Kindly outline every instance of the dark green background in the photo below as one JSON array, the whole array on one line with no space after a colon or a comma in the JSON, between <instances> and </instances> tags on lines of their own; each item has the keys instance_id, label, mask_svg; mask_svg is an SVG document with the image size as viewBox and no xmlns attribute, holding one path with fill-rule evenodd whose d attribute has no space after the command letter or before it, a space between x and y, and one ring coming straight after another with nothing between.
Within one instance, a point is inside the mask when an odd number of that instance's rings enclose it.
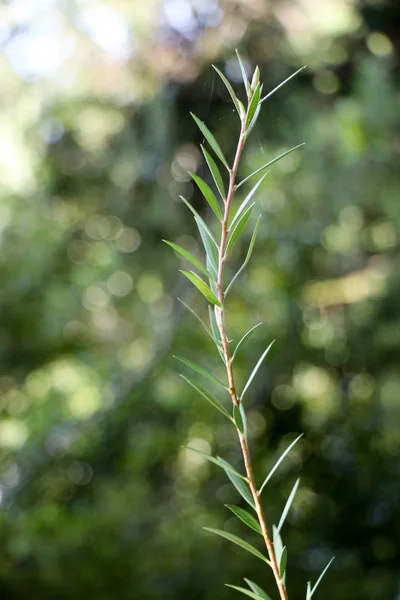
<instances>
[{"instance_id":1,"label":"dark green background","mask_svg":"<svg viewBox=\"0 0 400 600\"><path fill-rule=\"evenodd\" d=\"M284 150L304 141L306 146L271 169L256 198L262 221L252 262L230 296L228 307L229 334L236 340L259 320L264 322L236 361L240 386L268 343L277 340L248 395L249 429L256 476L260 482L279 454L300 431L305 435L262 495L270 524L276 522L295 479L301 474L301 486L282 536L289 549L288 589L292 600L305 598L306 581L315 579L333 553L336 558L317 596L326 600L393 600L399 598L400 478L400 261L399 248L400 118L399 69L400 11L397 2L264 2L248 1L194 4L184 29L175 28L161 15L184 15L188 4L120 2L103 3L125 21L134 53L111 55L91 38L88 23L100 15L86 12L85 3L57 2L18 22L11 3L1 5L7 28L3 41L3 124L1 200L0 423L1 514L0 527L0 594L5 599L184 599L221 600L236 597L223 583L240 585L246 575L278 598L269 574L257 559L202 530L202 526L225 528L259 545L222 504L240 501L223 473L181 450L188 443L241 464L234 432L182 382L171 354L180 354L219 372L218 358L203 331L175 300L179 295L205 314L205 301L182 280L178 258L160 240L166 238L200 252L193 218L177 196L189 197L207 220L211 217L185 171L206 172L197 146L202 140L188 112L192 111L208 123L231 160L239 127L226 91L210 67L213 62L235 79L234 50L237 46L251 68L259 64L266 92L305 63L309 67L264 104L259 123L246 148L240 174L245 175ZM75 44L61 66L42 75L17 69L10 50L47 17L56 18ZM228 267L234 272L245 254L251 231L250 226Z\"/></svg>"}]
</instances>

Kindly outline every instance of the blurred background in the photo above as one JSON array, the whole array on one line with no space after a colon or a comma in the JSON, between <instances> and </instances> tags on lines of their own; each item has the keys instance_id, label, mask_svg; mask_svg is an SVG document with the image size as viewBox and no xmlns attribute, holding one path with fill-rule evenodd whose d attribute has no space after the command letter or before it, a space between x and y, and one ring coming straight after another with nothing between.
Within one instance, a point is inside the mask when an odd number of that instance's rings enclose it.
<instances>
[{"instance_id":1,"label":"blurred background","mask_svg":"<svg viewBox=\"0 0 400 600\"><path fill-rule=\"evenodd\" d=\"M240 500L223 473L181 448L186 444L221 455L240 467L240 456L232 430L180 378L173 352L219 371L218 357L196 321L175 301L178 295L204 315L206 302L179 275L180 260L160 240L165 237L201 254L192 215L177 198L182 193L208 219L205 204L189 180L187 170L206 173L198 145L202 139L188 111L204 119L231 160L239 124L226 91L210 65L217 64L243 97L234 49L239 48L250 74L258 63L267 92L305 63L308 67L266 102L243 159L242 176L301 141L307 145L274 166L256 195L262 222L252 261L229 299L229 335L236 340L255 323L264 321L236 361L240 386L271 339L277 340L248 397L249 431L257 476L260 482L277 457L301 431L305 434L263 495L270 523L276 522L295 479L301 474L301 485L282 537L289 548L289 590L292 600L304 598L306 581L315 580L332 555L337 556L319 594L320 599L399 600L400 587L400 305L399 199L400 109L399 75L400 3L385 0L5 0L0 5L1 82L0 201L0 408L0 591L3 599L226 600L236 596L223 583L240 585L246 575L277 596L269 575L252 556L202 530L202 526L225 528L259 545L222 504ZM232 274L242 262L252 230L250 226L231 261Z\"/></svg>"}]
</instances>

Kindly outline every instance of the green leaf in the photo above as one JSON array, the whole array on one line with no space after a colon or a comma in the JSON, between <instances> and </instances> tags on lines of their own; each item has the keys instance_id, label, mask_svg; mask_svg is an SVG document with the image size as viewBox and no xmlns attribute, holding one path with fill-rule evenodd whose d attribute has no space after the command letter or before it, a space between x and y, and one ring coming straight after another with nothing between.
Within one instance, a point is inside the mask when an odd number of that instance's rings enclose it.
<instances>
[{"instance_id":1,"label":"green leaf","mask_svg":"<svg viewBox=\"0 0 400 600\"><path fill-rule=\"evenodd\" d=\"M276 559L278 566L280 566L282 560L282 556L284 552L284 548L281 536L280 535L275 526L273 526L273 537L274 551Z\"/></svg>"},{"instance_id":2,"label":"green leaf","mask_svg":"<svg viewBox=\"0 0 400 600\"><path fill-rule=\"evenodd\" d=\"M257 174L264 170L273 164L277 162L295 150L305 145L304 143L301 143L290 149L290 150L286 151L277 157L267 163L255 171L244 179L236 186L236 190L252 177Z\"/></svg>"},{"instance_id":3,"label":"green leaf","mask_svg":"<svg viewBox=\"0 0 400 600\"><path fill-rule=\"evenodd\" d=\"M236 590L248 596L254 600L264 600L265 598L264 596L260 596L260 595L254 592L242 587L228 584L225 584L226 586Z\"/></svg>"},{"instance_id":4,"label":"green leaf","mask_svg":"<svg viewBox=\"0 0 400 600\"><path fill-rule=\"evenodd\" d=\"M248 139L250 135L250 134L254 127L257 121L261 108L261 103L259 102L255 112L252 119L247 128L246 133L246 139Z\"/></svg>"},{"instance_id":5,"label":"green leaf","mask_svg":"<svg viewBox=\"0 0 400 600\"><path fill-rule=\"evenodd\" d=\"M212 340L215 341L214 339L211 331L202 318L187 304L181 299L178 297L177 299L200 323Z\"/></svg>"},{"instance_id":6,"label":"green leaf","mask_svg":"<svg viewBox=\"0 0 400 600\"><path fill-rule=\"evenodd\" d=\"M306 68L306 65L299 69L294 73L291 75L280 84L277 86L263 98L262 97L261 104L271 96L280 88L304 69Z\"/></svg>"},{"instance_id":7,"label":"green leaf","mask_svg":"<svg viewBox=\"0 0 400 600\"><path fill-rule=\"evenodd\" d=\"M260 96L260 83L258 83L255 89L250 102L248 109L246 123L246 129L248 128L258 107Z\"/></svg>"},{"instance_id":8,"label":"green leaf","mask_svg":"<svg viewBox=\"0 0 400 600\"><path fill-rule=\"evenodd\" d=\"M244 435L244 426L241 412L239 406L234 405L233 410L233 419L236 426L240 432Z\"/></svg>"},{"instance_id":9,"label":"green leaf","mask_svg":"<svg viewBox=\"0 0 400 600\"><path fill-rule=\"evenodd\" d=\"M227 244L226 251L226 255L230 251L238 239L246 224L251 214L254 204L252 204L244 213L238 221L230 234Z\"/></svg>"},{"instance_id":10,"label":"green leaf","mask_svg":"<svg viewBox=\"0 0 400 600\"><path fill-rule=\"evenodd\" d=\"M281 556L279 564L279 571L280 577L284 580L286 572L287 560L287 550L286 546L284 547L283 547Z\"/></svg>"},{"instance_id":11,"label":"green leaf","mask_svg":"<svg viewBox=\"0 0 400 600\"><path fill-rule=\"evenodd\" d=\"M232 355L231 360L232 364L234 360L238 350L245 340L261 325L262 325L262 322L260 322L245 333L238 343Z\"/></svg>"},{"instance_id":12,"label":"green leaf","mask_svg":"<svg viewBox=\"0 0 400 600\"><path fill-rule=\"evenodd\" d=\"M286 503L279 522L277 527L277 531L280 532L282 528L292 503L298 488L300 482L300 478L298 478L294 485Z\"/></svg>"},{"instance_id":13,"label":"green leaf","mask_svg":"<svg viewBox=\"0 0 400 600\"><path fill-rule=\"evenodd\" d=\"M230 83L223 73L214 65L212 65L214 69L218 74L222 80L226 87L231 97L237 111L239 115L239 117L241 116L241 112L239 106L238 100L232 87Z\"/></svg>"},{"instance_id":14,"label":"green leaf","mask_svg":"<svg viewBox=\"0 0 400 600\"><path fill-rule=\"evenodd\" d=\"M239 406L239 411L241 415L242 419L243 427L243 435L247 444L248 441L247 436L247 418L246 416L244 407L242 403L240 403Z\"/></svg>"},{"instance_id":15,"label":"green leaf","mask_svg":"<svg viewBox=\"0 0 400 600\"><path fill-rule=\"evenodd\" d=\"M247 265L251 257L252 253L255 243L257 235L260 220L262 216L259 216L256 223L252 236L249 246L247 254L244 262L232 279L225 291L225 296L226 296L236 280L243 271Z\"/></svg>"},{"instance_id":16,"label":"green leaf","mask_svg":"<svg viewBox=\"0 0 400 600\"><path fill-rule=\"evenodd\" d=\"M193 362L178 356L174 355L174 359L175 358L189 367L204 377L226 389L224 383L209 372L195 363Z\"/></svg>"},{"instance_id":17,"label":"green leaf","mask_svg":"<svg viewBox=\"0 0 400 600\"><path fill-rule=\"evenodd\" d=\"M201 148L204 156L213 178L216 185L222 198L225 202L225 191L223 182L222 177L216 163L212 157L201 144Z\"/></svg>"},{"instance_id":18,"label":"green leaf","mask_svg":"<svg viewBox=\"0 0 400 600\"><path fill-rule=\"evenodd\" d=\"M247 195L241 204L234 217L230 225L230 230L234 226L243 213L247 205L248 204L260 185L268 174L269 173L265 173L260 179L253 187Z\"/></svg>"},{"instance_id":19,"label":"green leaf","mask_svg":"<svg viewBox=\"0 0 400 600\"><path fill-rule=\"evenodd\" d=\"M239 493L250 506L255 510L255 505L248 485L239 478L234 475L231 471L227 469L226 473L231 482ZM218 457L221 462L225 463L226 461L220 457Z\"/></svg>"},{"instance_id":20,"label":"green leaf","mask_svg":"<svg viewBox=\"0 0 400 600\"><path fill-rule=\"evenodd\" d=\"M309 580L307 583L306 598L306 600L311 600L311 583Z\"/></svg>"},{"instance_id":21,"label":"green leaf","mask_svg":"<svg viewBox=\"0 0 400 600\"><path fill-rule=\"evenodd\" d=\"M220 401L215 398L210 392L197 383L196 383L189 378L182 374L180 376L200 394L206 400L232 422L232 418L229 413L225 408ZM228 468L225 463L223 466L224 469Z\"/></svg>"},{"instance_id":22,"label":"green leaf","mask_svg":"<svg viewBox=\"0 0 400 600\"><path fill-rule=\"evenodd\" d=\"M243 62L237 49L236 48L236 53L238 60L243 80L247 96L249 96L250 92L250 86L249 82L247 78L247 75Z\"/></svg>"},{"instance_id":23,"label":"green leaf","mask_svg":"<svg viewBox=\"0 0 400 600\"><path fill-rule=\"evenodd\" d=\"M207 233L208 236L212 241L215 247L218 248L218 245L216 241L208 227L202 218L198 213L191 205L183 196L179 196L180 199L186 204L190 211L194 214L197 225L199 227L198 223L201 222L202 226Z\"/></svg>"},{"instance_id":24,"label":"green leaf","mask_svg":"<svg viewBox=\"0 0 400 600\"><path fill-rule=\"evenodd\" d=\"M229 166L227 162L217 141L214 136L206 126L198 117L191 113L191 115L195 121L201 131L215 153L227 169L229 172Z\"/></svg>"},{"instance_id":25,"label":"green leaf","mask_svg":"<svg viewBox=\"0 0 400 600\"><path fill-rule=\"evenodd\" d=\"M207 460L218 466L224 470L225 470L229 467L226 466L226 460L224 464L217 458L214 457L194 448L193 448L186 446L185 448L194 452L202 456ZM247 481L246 477L243 476L236 471L233 467L229 466L230 469L236 476L241 478Z\"/></svg>"},{"instance_id":26,"label":"green leaf","mask_svg":"<svg viewBox=\"0 0 400 600\"><path fill-rule=\"evenodd\" d=\"M213 336L214 340L219 344L220 344L220 333L217 324L215 314L213 309L209 306L209 313L211 329Z\"/></svg>"},{"instance_id":27,"label":"green leaf","mask_svg":"<svg viewBox=\"0 0 400 600\"><path fill-rule=\"evenodd\" d=\"M270 565L270 561L260 552L253 546L247 542L243 540L237 536L225 531L218 529L204 527L204 529L210 532L220 536L224 538L241 547Z\"/></svg>"},{"instance_id":28,"label":"green leaf","mask_svg":"<svg viewBox=\"0 0 400 600\"><path fill-rule=\"evenodd\" d=\"M310 592L309 598L311 599L318 586L322 580L330 566L333 561L335 557L332 557L332 558L327 565L323 571L315 584Z\"/></svg>"},{"instance_id":29,"label":"green leaf","mask_svg":"<svg viewBox=\"0 0 400 600\"><path fill-rule=\"evenodd\" d=\"M274 473L277 469L286 456L297 442L303 435L304 434L300 434L288 447L280 457L271 470L264 481L259 491L260 496L265 486L271 478Z\"/></svg>"},{"instance_id":30,"label":"green leaf","mask_svg":"<svg viewBox=\"0 0 400 600\"><path fill-rule=\"evenodd\" d=\"M263 353L260 358L247 381L240 398L242 402L244 396L250 385L255 376L265 357L274 343L274 339Z\"/></svg>"},{"instance_id":31,"label":"green leaf","mask_svg":"<svg viewBox=\"0 0 400 600\"><path fill-rule=\"evenodd\" d=\"M208 228L204 227L204 221L200 220L195 216L195 221L199 231L207 257L207 268L211 273L214 277L214 281L217 276L218 272L218 253L216 248L213 243L213 239L210 235Z\"/></svg>"},{"instance_id":32,"label":"green leaf","mask_svg":"<svg viewBox=\"0 0 400 600\"><path fill-rule=\"evenodd\" d=\"M222 221L223 217L220 207L216 198L211 189L208 185L203 179L191 172L188 172L193 179L197 185L218 219Z\"/></svg>"},{"instance_id":33,"label":"green leaf","mask_svg":"<svg viewBox=\"0 0 400 600\"><path fill-rule=\"evenodd\" d=\"M229 504L224 505L230 510L241 520L249 527L261 535L262 535L262 531L260 526L257 520L247 511L239 507Z\"/></svg>"},{"instance_id":34,"label":"green leaf","mask_svg":"<svg viewBox=\"0 0 400 600\"><path fill-rule=\"evenodd\" d=\"M244 578L244 579L254 593L258 594L263 600L271 600L270 597L262 588L252 581L246 578Z\"/></svg>"},{"instance_id":35,"label":"green leaf","mask_svg":"<svg viewBox=\"0 0 400 600\"><path fill-rule=\"evenodd\" d=\"M195 267L209 278L213 279L212 275L208 272L204 265L194 256L188 251L176 244L166 240L161 240L167 244L187 260L192 263Z\"/></svg>"},{"instance_id":36,"label":"green leaf","mask_svg":"<svg viewBox=\"0 0 400 600\"><path fill-rule=\"evenodd\" d=\"M211 303L220 307L222 306L219 300L214 294L209 287L198 275L191 271L191 272L180 270L180 272L188 278L207 299Z\"/></svg>"}]
</instances>

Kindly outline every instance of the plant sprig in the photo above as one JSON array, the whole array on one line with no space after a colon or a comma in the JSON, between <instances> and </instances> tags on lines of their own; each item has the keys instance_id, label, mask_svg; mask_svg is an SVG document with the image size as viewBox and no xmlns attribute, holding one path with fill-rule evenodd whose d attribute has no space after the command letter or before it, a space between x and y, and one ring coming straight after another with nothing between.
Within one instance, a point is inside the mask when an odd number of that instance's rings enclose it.
<instances>
[{"instance_id":1,"label":"plant sprig","mask_svg":"<svg viewBox=\"0 0 400 600\"><path fill-rule=\"evenodd\" d=\"M241 538L222 530L211 528L207 530L230 541L263 560L272 569L280 600L288 600L286 581L288 551L282 540L281 532L299 485L299 479L295 483L284 506L278 526L272 526L272 537L267 524L261 500L261 493L281 463L302 435L295 439L277 460L259 488L256 483L248 445L246 417L244 398L272 345L271 341L250 374L241 394L238 393L232 364L238 350L245 340L260 324L254 326L244 335L232 353L225 323L225 303L227 294L248 263L255 244L260 218L255 223L245 261L226 286L224 282L225 264L234 245L242 236L256 203L251 201L266 176L265 170L304 144L299 144L270 160L238 183L237 176L244 147L251 131L255 127L263 102L301 71L302 67L263 98L259 67L255 69L250 82L247 77L243 61L237 51L247 99L246 107L236 95L229 81L218 68L214 67L227 89L240 119L240 131L233 163L230 167L217 140L204 123L196 116L192 115L208 145L208 149L200 146L219 195L222 200L222 205L208 184L195 174L189 173L217 218L220 228L219 243L215 239L208 226L187 200L182 199L194 215L206 256L205 264L177 244L166 242L206 278L207 282L194 272L181 271L203 295L209 303L210 326L190 307L183 303L201 324L216 346L225 366L227 384L199 365L182 357L176 357L188 367L215 385L228 391L232 407L232 417L226 406L210 392L186 376L181 377L210 404L231 421L238 437L244 464L245 474L240 473L222 458L205 454L193 448L188 448L223 470L237 490L255 513L251 514L242 508L230 505L226 505L242 522L262 536L266 550L267 556ZM234 196L238 189L250 179L264 172L234 214L232 207ZM245 579L249 589L231 585L230 587L256 600L270 600L270 596L256 583ZM314 587L307 583L306 600L310 600L330 564L329 562ZM221 163L226 172L227 186L216 161Z\"/></svg>"}]
</instances>

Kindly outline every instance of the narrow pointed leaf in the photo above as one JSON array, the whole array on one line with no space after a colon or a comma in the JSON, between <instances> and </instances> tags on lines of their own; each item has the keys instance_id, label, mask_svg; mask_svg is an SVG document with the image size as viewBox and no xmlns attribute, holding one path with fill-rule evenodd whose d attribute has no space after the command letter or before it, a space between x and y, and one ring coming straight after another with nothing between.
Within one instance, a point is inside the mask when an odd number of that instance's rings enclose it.
<instances>
[{"instance_id":1,"label":"narrow pointed leaf","mask_svg":"<svg viewBox=\"0 0 400 600\"><path fill-rule=\"evenodd\" d=\"M310 593L310 597L311 599L318 586L322 580L333 561L335 557L332 557L332 558L329 562L325 568L322 572L320 576L315 584L312 589Z\"/></svg>"},{"instance_id":2,"label":"narrow pointed leaf","mask_svg":"<svg viewBox=\"0 0 400 600\"><path fill-rule=\"evenodd\" d=\"M257 121L261 108L261 103L259 102L255 112L247 128L246 133L246 139L248 139L250 134L254 127Z\"/></svg>"},{"instance_id":3,"label":"narrow pointed leaf","mask_svg":"<svg viewBox=\"0 0 400 600\"><path fill-rule=\"evenodd\" d=\"M307 583L306 598L306 600L311 600L311 583L309 580Z\"/></svg>"},{"instance_id":4,"label":"narrow pointed leaf","mask_svg":"<svg viewBox=\"0 0 400 600\"><path fill-rule=\"evenodd\" d=\"M255 505L249 488L247 484L241 479L235 476L230 470L226 470L226 473L231 482L240 494L253 509L255 509ZM222 462L225 463L226 461L220 457L217 458Z\"/></svg>"},{"instance_id":5,"label":"narrow pointed leaf","mask_svg":"<svg viewBox=\"0 0 400 600\"><path fill-rule=\"evenodd\" d=\"M227 162L217 141L214 136L207 127L198 117L191 113L191 115L211 147L215 153L227 169L229 172L229 166Z\"/></svg>"},{"instance_id":6,"label":"narrow pointed leaf","mask_svg":"<svg viewBox=\"0 0 400 600\"><path fill-rule=\"evenodd\" d=\"M189 172L190 176L192 177L215 214L219 220L223 220L223 216L220 207L216 198L211 189L205 181L201 178L193 173Z\"/></svg>"},{"instance_id":7,"label":"narrow pointed leaf","mask_svg":"<svg viewBox=\"0 0 400 600\"><path fill-rule=\"evenodd\" d=\"M175 358L189 367L204 377L226 389L224 383L209 372L195 363L193 362L178 356L174 355L174 359Z\"/></svg>"},{"instance_id":8,"label":"narrow pointed leaf","mask_svg":"<svg viewBox=\"0 0 400 600\"><path fill-rule=\"evenodd\" d=\"M287 550L286 546L285 546L282 551L282 552L279 564L279 570L280 576L283 580L285 578L287 562Z\"/></svg>"},{"instance_id":9,"label":"narrow pointed leaf","mask_svg":"<svg viewBox=\"0 0 400 600\"><path fill-rule=\"evenodd\" d=\"M203 244L206 253L207 259L207 270L209 270L213 276L213 278L217 278L218 268L218 256L217 247L213 244L213 240L208 229L205 225L204 221L195 217L196 224L198 228Z\"/></svg>"},{"instance_id":10,"label":"narrow pointed leaf","mask_svg":"<svg viewBox=\"0 0 400 600\"><path fill-rule=\"evenodd\" d=\"M247 542L243 540L237 536L223 530L206 527L204 527L205 530L220 536L243 548L245 550L259 558L265 562L270 563L266 557L253 546Z\"/></svg>"},{"instance_id":11,"label":"narrow pointed leaf","mask_svg":"<svg viewBox=\"0 0 400 600\"><path fill-rule=\"evenodd\" d=\"M187 304L181 299L177 298L180 303L198 320L207 333L211 338L214 342L214 339L211 331L202 318Z\"/></svg>"},{"instance_id":12,"label":"narrow pointed leaf","mask_svg":"<svg viewBox=\"0 0 400 600\"><path fill-rule=\"evenodd\" d=\"M276 558L277 564L280 565L282 555L284 548L281 536L277 530L276 526L273 526L273 538L274 550Z\"/></svg>"},{"instance_id":13,"label":"narrow pointed leaf","mask_svg":"<svg viewBox=\"0 0 400 600\"><path fill-rule=\"evenodd\" d=\"M243 435L245 439L246 443L248 443L247 432L247 418L246 416L244 407L242 403L240 403L239 406L239 411L241 415L243 426Z\"/></svg>"},{"instance_id":14,"label":"narrow pointed leaf","mask_svg":"<svg viewBox=\"0 0 400 600\"><path fill-rule=\"evenodd\" d=\"M230 235L228 240L226 250L226 255L230 251L238 239L246 224L251 214L254 204L252 204L244 213L241 217L237 222Z\"/></svg>"},{"instance_id":15,"label":"narrow pointed leaf","mask_svg":"<svg viewBox=\"0 0 400 600\"><path fill-rule=\"evenodd\" d=\"M238 586L227 584L225 584L226 586L236 590L248 596L254 600L265 600L265 597L258 594L245 588Z\"/></svg>"},{"instance_id":16,"label":"narrow pointed leaf","mask_svg":"<svg viewBox=\"0 0 400 600\"><path fill-rule=\"evenodd\" d=\"M263 483L259 491L260 496L261 494L263 489L277 469L286 456L297 442L303 435L304 434L300 434L288 447L280 457L277 461L274 466L269 473Z\"/></svg>"},{"instance_id":17,"label":"narrow pointed leaf","mask_svg":"<svg viewBox=\"0 0 400 600\"><path fill-rule=\"evenodd\" d=\"M300 482L300 478L299 477L293 487L291 492L286 503L279 522L277 528L278 532L280 532L290 509L294 498L298 488Z\"/></svg>"},{"instance_id":18,"label":"narrow pointed leaf","mask_svg":"<svg viewBox=\"0 0 400 600\"><path fill-rule=\"evenodd\" d=\"M262 588L252 581L246 578L244 578L244 579L254 593L258 594L263 600L271 600L270 596L265 592Z\"/></svg>"},{"instance_id":19,"label":"narrow pointed leaf","mask_svg":"<svg viewBox=\"0 0 400 600\"><path fill-rule=\"evenodd\" d=\"M240 112L240 110L238 100L232 87L230 83L223 73L214 65L212 65L214 69L218 74L222 80L226 87L231 97L237 111L240 117L241 110Z\"/></svg>"},{"instance_id":20,"label":"narrow pointed leaf","mask_svg":"<svg viewBox=\"0 0 400 600\"><path fill-rule=\"evenodd\" d=\"M202 218L198 213L192 206L183 196L179 196L182 201L186 204L190 211L194 214L197 225L199 227L198 223L200 222L215 246L216 247L218 247L217 243L211 232L206 224Z\"/></svg>"},{"instance_id":21,"label":"narrow pointed leaf","mask_svg":"<svg viewBox=\"0 0 400 600\"><path fill-rule=\"evenodd\" d=\"M186 276L197 288L207 299L209 302L220 307L222 306L219 300L214 294L209 287L198 275L191 271L191 272L180 270L180 272Z\"/></svg>"},{"instance_id":22,"label":"narrow pointed leaf","mask_svg":"<svg viewBox=\"0 0 400 600\"><path fill-rule=\"evenodd\" d=\"M231 364L234 360L238 350L245 340L261 325L262 325L262 321L245 333L238 343L234 351L231 360Z\"/></svg>"},{"instance_id":23,"label":"narrow pointed leaf","mask_svg":"<svg viewBox=\"0 0 400 600\"><path fill-rule=\"evenodd\" d=\"M174 243L170 242L166 240L161 240L167 244L187 260L193 264L196 268L209 278L213 279L212 275L208 272L204 265L193 255L189 252L180 246Z\"/></svg>"},{"instance_id":24,"label":"narrow pointed leaf","mask_svg":"<svg viewBox=\"0 0 400 600\"><path fill-rule=\"evenodd\" d=\"M247 115L246 124L246 129L248 128L258 107L259 102L260 98L260 83L258 83L255 89L250 102Z\"/></svg>"},{"instance_id":25,"label":"narrow pointed leaf","mask_svg":"<svg viewBox=\"0 0 400 600\"><path fill-rule=\"evenodd\" d=\"M247 95L249 95L250 89L250 85L248 80L246 71L242 60L238 51L236 49L236 53L238 60L245 88Z\"/></svg>"},{"instance_id":26,"label":"narrow pointed leaf","mask_svg":"<svg viewBox=\"0 0 400 600\"><path fill-rule=\"evenodd\" d=\"M260 358L253 370L247 382L241 395L241 400L243 400L243 398L250 385L261 365L265 357L268 353L274 342L274 340L273 340L263 353Z\"/></svg>"},{"instance_id":27,"label":"narrow pointed leaf","mask_svg":"<svg viewBox=\"0 0 400 600\"><path fill-rule=\"evenodd\" d=\"M236 189L237 189L241 186L248 180L255 175L259 173L280 160L295 150L305 145L304 143L301 143L290 149L290 150L286 151L277 157L273 159L255 171L244 179L238 184L237 183Z\"/></svg>"},{"instance_id":28,"label":"narrow pointed leaf","mask_svg":"<svg viewBox=\"0 0 400 600\"><path fill-rule=\"evenodd\" d=\"M233 419L236 426L240 432L244 435L244 425L241 412L239 407L235 405L233 409Z\"/></svg>"},{"instance_id":29,"label":"narrow pointed leaf","mask_svg":"<svg viewBox=\"0 0 400 600\"><path fill-rule=\"evenodd\" d=\"M269 173L265 173L260 179L253 187L247 195L241 204L236 213L230 225L230 229L231 229L242 215L245 210L246 207L249 203L251 199L265 178L268 174Z\"/></svg>"},{"instance_id":30,"label":"narrow pointed leaf","mask_svg":"<svg viewBox=\"0 0 400 600\"><path fill-rule=\"evenodd\" d=\"M220 401L215 398L211 393L200 385L201 384L196 383L189 378L182 374L180 376L190 385L208 402L231 421L233 420L229 413L225 408ZM228 468L224 462L223 468L226 469Z\"/></svg>"},{"instance_id":31,"label":"narrow pointed leaf","mask_svg":"<svg viewBox=\"0 0 400 600\"><path fill-rule=\"evenodd\" d=\"M247 511L239 507L229 504L224 505L230 510L241 520L249 527L258 533L262 535L262 531L260 526L257 520Z\"/></svg>"},{"instance_id":32,"label":"narrow pointed leaf","mask_svg":"<svg viewBox=\"0 0 400 600\"><path fill-rule=\"evenodd\" d=\"M217 324L215 314L212 308L209 305L209 313L211 329L213 336L214 340L219 344L220 344L220 333Z\"/></svg>"},{"instance_id":33,"label":"narrow pointed leaf","mask_svg":"<svg viewBox=\"0 0 400 600\"><path fill-rule=\"evenodd\" d=\"M222 199L225 201L225 191L223 182L222 177L219 170L217 165L212 157L201 144L201 148L206 161L211 173Z\"/></svg>"},{"instance_id":34,"label":"narrow pointed leaf","mask_svg":"<svg viewBox=\"0 0 400 600\"><path fill-rule=\"evenodd\" d=\"M280 84L277 86L270 92L264 97L262 98L261 103L262 103L275 93L280 88L293 78L304 69L306 68L306 65L299 69L294 73L287 78Z\"/></svg>"},{"instance_id":35,"label":"narrow pointed leaf","mask_svg":"<svg viewBox=\"0 0 400 600\"><path fill-rule=\"evenodd\" d=\"M211 462L219 467L225 471L228 467L219 460L218 459L199 450L186 446L185 448L198 454L210 462ZM243 476L236 471L233 467L229 466L230 470L237 476L245 480L247 478Z\"/></svg>"},{"instance_id":36,"label":"narrow pointed leaf","mask_svg":"<svg viewBox=\"0 0 400 600\"><path fill-rule=\"evenodd\" d=\"M245 260L240 268L234 276L231 281L227 287L225 291L225 296L226 296L234 283L239 276L243 271L247 265L251 257L255 243L257 235L260 220L261 216L258 217L252 236L249 246L247 254Z\"/></svg>"}]
</instances>

